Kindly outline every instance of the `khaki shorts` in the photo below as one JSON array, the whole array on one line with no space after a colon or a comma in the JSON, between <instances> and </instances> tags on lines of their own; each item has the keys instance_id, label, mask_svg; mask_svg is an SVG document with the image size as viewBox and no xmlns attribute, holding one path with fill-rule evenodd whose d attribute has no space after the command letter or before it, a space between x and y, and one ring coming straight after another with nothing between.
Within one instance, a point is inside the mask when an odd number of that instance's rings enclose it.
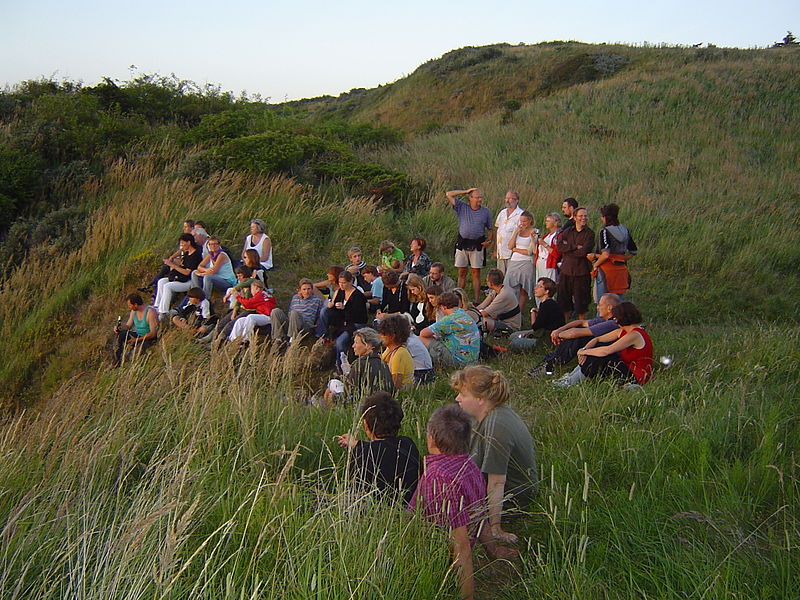
<instances>
[{"instance_id":1,"label":"khaki shorts","mask_svg":"<svg viewBox=\"0 0 800 600\"><path fill-rule=\"evenodd\" d=\"M484 250L468 251L456 249L455 254L455 267L461 268L462 267L469 267L479 269L484 266Z\"/></svg>"}]
</instances>

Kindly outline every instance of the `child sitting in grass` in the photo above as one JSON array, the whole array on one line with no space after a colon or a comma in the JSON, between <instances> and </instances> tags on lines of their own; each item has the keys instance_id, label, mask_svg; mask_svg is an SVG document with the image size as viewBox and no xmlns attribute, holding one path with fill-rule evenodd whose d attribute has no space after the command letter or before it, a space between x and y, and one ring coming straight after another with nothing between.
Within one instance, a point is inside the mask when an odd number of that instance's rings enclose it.
<instances>
[{"instance_id":1,"label":"child sitting in grass","mask_svg":"<svg viewBox=\"0 0 800 600\"><path fill-rule=\"evenodd\" d=\"M174 316L172 320L173 324L180 328L191 332L197 336L204 336L213 330L217 320L213 313L210 303L201 287L193 287L187 291L188 303L177 310L177 316Z\"/></svg>"},{"instance_id":2,"label":"child sitting in grass","mask_svg":"<svg viewBox=\"0 0 800 600\"><path fill-rule=\"evenodd\" d=\"M486 486L482 474L469 455L471 424L469 416L458 405L449 405L436 409L428 421L426 435L429 454L424 460L424 471L409 507L410 511L418 508L439 526L450 530L454 563L458 570L461 598L473 599L473 573L472 546L477 537L490 554L499 558L510 558L517 555L515 550L499 545L492 539L486 519Z\"/></svg>"}]
</instances>

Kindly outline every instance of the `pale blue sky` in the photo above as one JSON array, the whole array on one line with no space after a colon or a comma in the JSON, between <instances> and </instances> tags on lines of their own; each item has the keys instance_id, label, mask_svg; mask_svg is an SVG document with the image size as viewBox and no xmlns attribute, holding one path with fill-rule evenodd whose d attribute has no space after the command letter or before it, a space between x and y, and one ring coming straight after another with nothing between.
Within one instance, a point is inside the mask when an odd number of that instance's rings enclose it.
<instances>
[{"instance_id":1,"label":"pale blue sky","mask_svg":"<svg viewBox=\"0 0 800 600\"><path fill-rule=\"evenodd\" d=\"M678 0L671 2L574 0L570 3L513 0L448 2L415 0L388 3L347 0L336 2L298 0L291 2L232 0L211 3L207 0L126 2L89 0L0 0L0 57L0 86L40 77L67 78L94 85L103 75L123 80L130 77L129 65L137 65L138 72L171 74L198 82L218 84L227 91L259 93L275 102L385 84L410 73L422 63L457 47L504 42L515 44L567 39L595 42L694 44L711 42L719 46L753 47L770 45L791 30L800 37L800 0Z\"/></svg>"}]
</instances>

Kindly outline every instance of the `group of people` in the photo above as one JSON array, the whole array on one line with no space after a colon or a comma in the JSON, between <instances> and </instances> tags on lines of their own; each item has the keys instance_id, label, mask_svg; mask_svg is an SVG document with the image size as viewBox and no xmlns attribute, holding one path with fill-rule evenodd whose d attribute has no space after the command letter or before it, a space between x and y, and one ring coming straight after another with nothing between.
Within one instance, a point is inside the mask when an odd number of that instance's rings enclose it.
<instances>
[{"instance_id":1,"label":"group of people","mask_svg":"<svg viewBox=\"0 0 800 600\"><path fill-rule=\"evenodd\" d=\"M519 207L519 195L511 190L505 194L505 206L493 220L478 188L446 192L459 223L454 258L458 281L447 276L445 264L430 259L424 238L412 238L407 255L392 241L381 242L374 264L367 264L360 247L350 247L345 265L331 265L322 280L301 279L289 303L281 309L266 281L272 262L272 245L263 222L255 218L236 258L200 223L186 221L175 253L168 257L152 283L138 291L155 293L151 306L137 292L127 297L130 314L125 324L117 323L115 362L122 360L127 350L142 351L156 341L159 327L169 322L191 333L202 344L249 343L258 332L283 345L306 339L333 346L337 371L314 401L322 405L359 404L367 441L356 441L355 435L343 434L338 443L349 450L351 479L377 489L449 529L463 595L470 598L472 587L471 545L479 539L491 554L510 557L515 537L501 528L504 505L526 506L539 486L532 437L524 423L507 404L509 385L502 373L476 364L492 338L509 335L508 350L525 352L544 343L553 346L528 373L532 377L553 375L555 367L578 363L553 384L566 387L597 376L611 377L630 387L645 385L653 373L653 347L637 307L623 299L631 283L626 264L637 248L628 229L619 223L619 206L607 203L599 212L604 226L597 237L588 226L588 211L570 197L562 203L562 213L547 213L543 232L535 227L533 215ZM399 435L403 412L394 395L397 390L431 381L437 369L456 370L451 379L457 402L434 411L427 425L428 454L422 469L419 453L411 438ZM481 275L491 246L497 265ZM593 288L598 317L586 319ZM213 291L220 290L224 310L214 310ZM523 317L531 299L530 327L523 330ZM172 308L179 292L186 292L185 298ZM464 291L470 277L472 302Z\"/></svg>"},{"instance_id":2,"label":"group of people","mask_svg":"<svg viewBox=\"0 0 800 600\"><path fill-rule=\"evenodd\" d=\"M367 440L359 442L354 434L346 433L338 437L338 444L349 451L348 478L362 488L376 491L391 502L404 505L411 511L417 511L450 533L454 564L458 570L462 598L471 598L473 594L472 546L479 540L491 556L510 559L518 553L509 545L518 541L514 534L503 529L503 519L512 518L517 508L524 508L533 500L539 485L534 443L528 427L507 403L510 394L508 382L501 372L482 366L471 366L453 373L449 382L457 394L455 402L436 409L429 418L426 429L427 456L422 467L418 450L412 439L400 434L403 412L399 403L388 392L380 391L368 396L360 408L361 420Z\"/></svg>"},{"instance_id":3,"label":"group of people","mask_svg":"<svg viewBox=\"0 0 800 600\"><path fill-rule=\"evenodd\" d=\"M603 227L597 237L588 224L588 211L573 198L563 200L561 214L550 212L544 220L544 233L534 226L533 216L519 206L519 193L509 190L504 197L505 207L493 218L478 187L446 192L459 224L454 256L458 282L446 276L444 263L431 261L423 238L412 238L407 255L391 241L381 242L375 265L367 264L359 246L348 249L346 266L332 265L321 282L303 278L285 310L279 307L267 284L267 272L273 267L272 244L263 221L253 218L238 259L214 236L209 236L204 223L187 220L176 251L165 260L154 280L139 292L154 291L152 309L133 310L119 337L114 360L120 361L126 346L145 347L156 337L151 330L168 321L193 332L203 344L248 343L257 330L285 343L309 335L333 343L340 380L323 395L331 402L340 394L381 377L372 375L372 369L349 371L348 357L363 362L384 346L381 356L395 388L431 380L435 367L458 368L475 363L481 355L483 334L510 335L509 349L525 351L550 338L560 351L560 333L584 326L593 289L599 312L609 306L627 315L599 314L613 326L620 339L579 337L588 347L568 344L555 360L545 360L551 367L577 358L579 368L559 379L559 385L570 385L588 377L611 375L636 386L647 382L652 371L652 346L637 309L623 301L631 282L626 261L638 251L629 230L619 222L619 206L610 202L599 209ZM217 288L224 294L226 314L217 315L209 301ZM489 269L482 289L481 274L488 250L494 245L496 268ZM522 316L531 298L530 327L522 332ZM132 306L145 307L142 297L133 293L128 299ZM468 301L464 288L470 274L473 302ZM552 374L552 369L539 364L531 373ZM186 291L185 299L173 309L175 294ZM154 311L158 323L149 326L148 311ZM369 343L380 338L379 348ZM619 324L632 318L639 321Z\"/></svg>"}]
</instances>

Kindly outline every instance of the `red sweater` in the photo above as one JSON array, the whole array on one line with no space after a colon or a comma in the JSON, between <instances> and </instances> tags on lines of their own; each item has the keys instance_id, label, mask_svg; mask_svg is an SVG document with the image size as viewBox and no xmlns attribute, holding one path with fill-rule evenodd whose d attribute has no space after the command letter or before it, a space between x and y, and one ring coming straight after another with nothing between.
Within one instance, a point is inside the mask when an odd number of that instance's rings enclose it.
<instances>
[{"instance_id":1,"label":"red sweater","mask_svg":"<svg viewBox=\"0 0 800 600\"><path fill-rule=\"evenodd\" d=\"M251 298L238 297L238 300L242 307L249 310L255 310L259 313L268 316L277 305L276 299L262 290L261 292Z\"/></svg>"}]
</instances>

